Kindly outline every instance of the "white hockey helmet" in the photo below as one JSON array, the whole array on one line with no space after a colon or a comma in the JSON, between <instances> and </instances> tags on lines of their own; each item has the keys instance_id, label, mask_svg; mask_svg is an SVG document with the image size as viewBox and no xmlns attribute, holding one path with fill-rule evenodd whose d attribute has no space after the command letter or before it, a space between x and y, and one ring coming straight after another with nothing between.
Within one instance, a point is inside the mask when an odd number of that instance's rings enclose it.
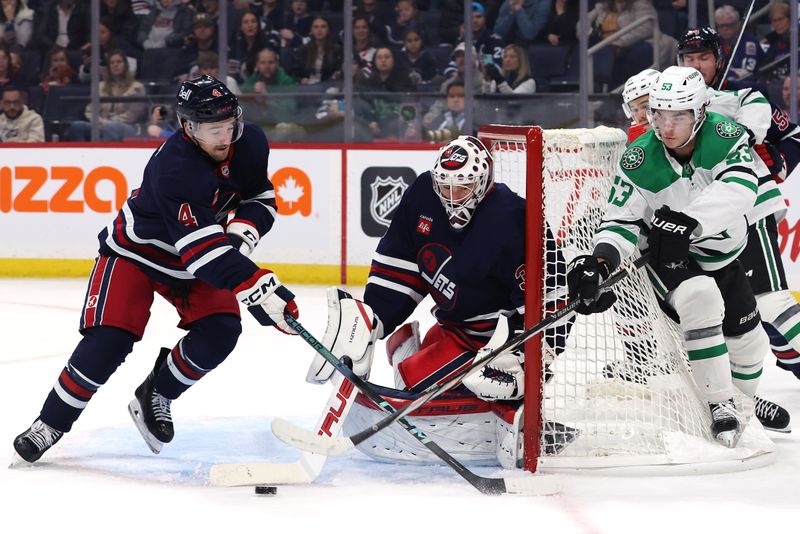
<instances>
[{"instance_id":1,"label":"white hockey helmet","mask_svg":"<svg viewBox=\"0 0 800 534\"><path fill-rule=\"evenodd\" d=\"M651 87L660 74L659 70L651 69L646 69L629 78L626 82L622 93L623 99L623 103L622 107L628 119L634 120L633 112L630 108L630 103L638 98L649 94Z\"/></svg>"},{"instance_id":2,"label":"white hockey helmet","mask_svg":"<svg viewBox=\"0 0 800 534\"><path fill-rule=\"evenodd\" d=\"M475 210L493 184L492 169L492 156L483 143L477 137L462 135L440 149L439 154L431 172L434 190L442 203L448 216L450 226L457 231L467 226Z\"/></svg>"},{"instance_id":3,"label":"white hockey helmet","mask_svg":"<svg viewBox=\"0 0 800 534\"><path fill-rule=\"evenodd\" d=\"M658 110L692 110L694 117L694 123L691 134L687 140L680 148L686 145L693 139L706 117L705 110L709 102L710 96L703 77L700 72L693 68L689 67L671 66L661 73L652 85L649 95L648 119L652 125L656 136L661 139L658 129L653 119L654 112Z\"/></svg>"}]
</instances>

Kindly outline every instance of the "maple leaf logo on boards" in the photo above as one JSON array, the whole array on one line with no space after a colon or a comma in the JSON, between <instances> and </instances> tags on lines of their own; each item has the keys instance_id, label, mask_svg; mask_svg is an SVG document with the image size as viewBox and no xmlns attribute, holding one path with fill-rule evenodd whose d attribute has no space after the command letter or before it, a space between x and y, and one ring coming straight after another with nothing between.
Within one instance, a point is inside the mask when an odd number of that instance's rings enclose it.
<instances>
[{"instance_id":1,"label":"maple leaf logo on boards","mask_svg":"<svg viewBox=\"0 0 800 534\"><path fill-rule=\"evenodd\" d=\"M297 213L306 217L311 214L312 200L312 190L310 178L303 170L295 167L284 167L275 172L271 178L271 180L275 188L277 209L280 215L291 215Z\"/></svg>"}]
</instances>

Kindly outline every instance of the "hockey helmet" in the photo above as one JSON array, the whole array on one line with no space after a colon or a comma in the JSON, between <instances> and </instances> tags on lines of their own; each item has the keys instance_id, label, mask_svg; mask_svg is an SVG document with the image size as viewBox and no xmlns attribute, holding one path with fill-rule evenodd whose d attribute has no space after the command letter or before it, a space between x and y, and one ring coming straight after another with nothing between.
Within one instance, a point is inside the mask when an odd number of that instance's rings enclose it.
<instances>
[{"instance_id":1,"label":"hockey helmet","mask_svg":"<svg viewBox=\"0 0 800 534\"><path fill-rule=\"evenodd\" d=\"M656 136L661 139L654 116L658 110L674 111L681 110L692 110L694 118L694 122L690 136L681 147L685 146L693 139L706 117L705 110L709 102L709 92L702 76L695 68L687 67L671 66L658 76L650 89L649 98L648 119L652 125Z\"/></svg>"},{"instance_id":2,"label":"hockey helmet","mask_svg":"<svg viewBox=\"0 0 800 534\"><path fill-rule=\"evenodd\" d=\"M177 102L176 110L180 125L188 121L191 132L195 133L200 123L217 122L232 118L236 119L234 135L231 142L236 141L243 133L242 111L237 98L224 83L209 75L203 75L197 78L185 81L181 84L176 98Z\"/></svg>"},{"instance_id":3,"label":"hockey helmet","mask_svg":"<svg viewBox=\"0 0 800 534\"><path fill-rule=\"evenodd\" d=\"M434 190L442 203L448 216L450 226L457 231L467 226L474 212L493 184L492 169L492 156L483 143L474 136L461 135L440 149L436 162L431 172Z\"/></svg>"},{"instance_id":4,"label":"hockey helmet","mask_svg":"<svg viewBox=\"0 0 800 534\"><path fill-rule=\"evenodd\" d=\"M646 69L629 78L626 83L623 90L623 110L629 119L634 119L634 114L630 107L630 103L638 98L649 94L651 86L661 73L654 69Z\"/></svg>"},{"instance_id":5,"label":"hockey helmet","mask_svg":"<svg viewBox=\"0 0 800 534\"><path fill-rule=\"evenodd\" d=\"M684 66L683 57L685 54L705 51L709 51L713 52L716 58L716 69L715 76L710 85L716 84L723 68L722 39L716 30L709 26L701 26L703 27L689 29L684 32L678 41L678 47L677 62L678 66Z\"/></svg>"}]
</instances>

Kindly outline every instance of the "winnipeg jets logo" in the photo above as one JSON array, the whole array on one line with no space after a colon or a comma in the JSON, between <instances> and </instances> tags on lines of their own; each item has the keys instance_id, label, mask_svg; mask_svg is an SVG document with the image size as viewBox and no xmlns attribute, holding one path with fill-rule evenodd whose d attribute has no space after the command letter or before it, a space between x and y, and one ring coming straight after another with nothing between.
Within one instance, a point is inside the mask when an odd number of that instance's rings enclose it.
<instances>
[{"instance_id":1,"label":"winnipeg jets logo","mask_svg":"<svg viewBox=\"0 0 800 534\"><path fill-rule=\"evenodd\" d=\"M635 146L627 150L622 156L621 165L625 170L633 170L641 166L645 159L645 155L644 151L641 147Z\"/></svg>"},{"instance_id":2,"label":"winnipeg jets logo","mask_svg":"<svg viewBox=\"0 0 800 534\"><path fill-rule=\"evenodd\" d=\"M468 154L464 148L458 146L449 148L442 153L440 160L440 165L447 170L457 170L463 167L466 163L468 159Z\"/></svg>"},{"instance_id":3,"label":"winnipeg jets logo","mask_svg":"<svg viewBox=\"0 0 800 534\"><path fill-rule=\"evenodd\" d=\"M727 122L721 122L716 125L716 131L719 136L726 139L731 138L735 138L740 136L742 132L741 128L737 125L733 123Z\"/></svg>"},{"instance_id":4,"label":"winnipeg jets logo","mask_svg":"<svg viewBox=\"0 0 800 534\"><path fill-rule=\"evenodd\" d=\"M430 288L430 293L439 308L445 311L453 309L457 298L458 288L454 278L453 269L448 267L452 259L452 254L444 245L437 243L430 243L422 248L418 256L418 264L420 268L420 275Z\"/></svg>"}]
</instances>

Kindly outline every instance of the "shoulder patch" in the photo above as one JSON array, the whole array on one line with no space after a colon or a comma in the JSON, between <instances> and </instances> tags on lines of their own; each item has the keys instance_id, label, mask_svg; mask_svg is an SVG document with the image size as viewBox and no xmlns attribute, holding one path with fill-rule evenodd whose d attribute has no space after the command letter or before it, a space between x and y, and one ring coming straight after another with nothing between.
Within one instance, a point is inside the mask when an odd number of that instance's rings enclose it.
<instances>
[{"instance_id":1,"label":"shoulder patch","mask_svg":"<svg viewBox=\"0 0 800 534\"><path fill-rule=\"evenodd\" d=\"M639 167L644 163L645 157L645 152L640 146L629 147L623 155L621 159L621 166L626 170L633 170Z\"/></svg>"},{"instance_id":2,"label":"shoulder patch","mask_svg":"<svg viewBox=\"0 0 800 534\"><path fill-rule=\"evenodd\" d=\"M719 136L726 139L730 139L739 137L742 133L741 127L733 123L724 121L716 124L715 130Z\"/></svg>"}]
</instances>

